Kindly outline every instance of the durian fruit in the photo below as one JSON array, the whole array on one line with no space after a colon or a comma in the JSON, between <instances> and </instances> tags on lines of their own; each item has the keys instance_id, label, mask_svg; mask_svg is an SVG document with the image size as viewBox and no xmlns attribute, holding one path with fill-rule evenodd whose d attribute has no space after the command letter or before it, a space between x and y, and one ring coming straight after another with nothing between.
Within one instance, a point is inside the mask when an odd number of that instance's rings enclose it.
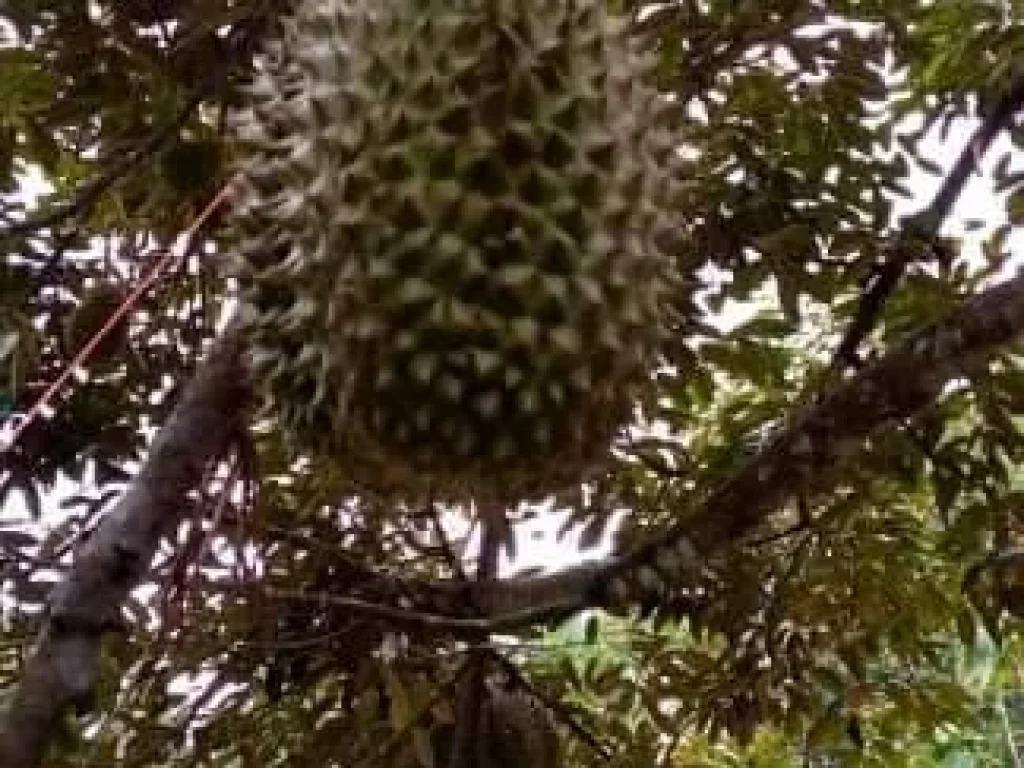
<instances>
[{"instance_id":1,"label":"durian fruit","mask_svg":"<svg viewBox=\"0 0 1024 768\"><path fill-rule=\"evenodd\" d=\"M254 375L287 434L300 449L342 460L358 481L383 491L442 499L522 499L577 482L608 459L610 444L648 384L668 322L666 306L673 284L669 260L658 245L675 227L668 202L674 152L666 126L666 103L645 83L648 65L632 48L623 22L608 15L602 0L301 0L278 48L260 66L234 122L244 155L244 188L236 215L238 277Z\"/></svg>"}]
</instances>

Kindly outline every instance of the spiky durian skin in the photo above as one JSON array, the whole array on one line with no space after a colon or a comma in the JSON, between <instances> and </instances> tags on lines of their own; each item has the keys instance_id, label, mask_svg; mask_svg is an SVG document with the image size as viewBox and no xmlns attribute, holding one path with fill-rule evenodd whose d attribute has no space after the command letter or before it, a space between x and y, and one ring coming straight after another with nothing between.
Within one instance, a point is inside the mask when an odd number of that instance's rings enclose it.
<instances>
[{"instance_id":1,"label":"spiky durian skin","mask_svg":"<svg viewBox=\"0 0 1024 768\"><path fill-rule=\"evenodd\" d=\"M669 144L659 125L659 101L638 76L643 68L618 23L606 16L603 0L302 0L275 62L263 69L249 89L250 104L234 121L249 159L243 170L246 190L237 213L239 272L255 376L296 446L346 461L360 480L409 495L513 499L573 482L602 461L649 375L664 327L669 262L657 247L657 233L666 229Z\"/></svg>"}]
</instances>

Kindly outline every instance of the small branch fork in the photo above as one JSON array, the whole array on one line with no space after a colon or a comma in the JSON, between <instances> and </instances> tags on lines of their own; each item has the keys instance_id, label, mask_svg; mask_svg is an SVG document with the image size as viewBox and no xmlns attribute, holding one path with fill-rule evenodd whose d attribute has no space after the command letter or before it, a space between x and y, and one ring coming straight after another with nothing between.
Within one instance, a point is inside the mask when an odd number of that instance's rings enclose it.
<instances>
[{"instance_id":1,"label":"small branch fork","mask_svg":"<svg viewBox=\"0 0 1024 768\"><path fill-rule=\"evenodd\" d=\"M104 339L122 319L132 311L143 295L175 265L186 259L194 247L197 237L210 220L219 213L226 204L233 191L232 180L222 187L178 240L177 246L172 246L159 255L158 260L96 332L78 352L59 377L48 387L14 428L5 441L0 439L0 455L11 450L25 431L47 408L79 367L85 363Z\"/></svg>"},{"instance_id":2,"label":"small branch fork","mask_svg":"<svg viewBox=\"0 0 1024 768\"><path fill-rule=\"evenodd\" d=\"M50 596L47 615L35 646L22 667L20 680L0 701L0 766L39 767L65 711L89 703L99 675L101 639L104 633L122 631L121 606L148 571L161 538L177 524L185 510L184 494L200 482L209 463L224 455L238 429L239 406L247 401L244 372L241 368L241 344L237 333L230 328L214 346L210 358L186 389L154 443L147 460L126 493L77 551L71 570Z\"/></svg>"},{"instance_id":3,"label":"small branch fork","mask_svg":"<svg viewBox=\"0 0 1024 768\"><path fill-rule=\"evenodd\" d=\"M960 375L963 367L981 362L1006 344L1024 335L1024 274L977 295L943 321L922 330L800 412L777 437L704 501L696 514L630 553L539 577L470 584L400 580L390 576L375 576L377 583L364 585L370 594L394 596L383 603L342 596L274 592L276 599L314 601L428 632L463 636L508 631L565 617L588 607L623 609L649 600L660 606L672 598L669 588L682 589L710 558L743 540L788 499L807 491L811 484L820 489L826 485L830 473L846 458L860 450L864 439L875 430L919 413L939 397L947 383ZM640 573L657 570L652 595ZM467 613L466 605L477 606L482 615Z\"/></svg>"},{"instance_id":4,"label":"small branch fork","mask_svg":"<svg viewBox=\"0 0 1024 768\"><path fill-rule=\"evenodd\" d=\"M853 320L835 353L832 364L834 370L859 366L858 351L863 341L873 332L886 302L896 288L915 255L914 241L933 240L959 198L971 174L975 171L997 134L1006 127L1024 104L1024 72L1015 79L1006 93L986 115L931 201L925 208L904 220L903 228L889 252L889 259L875 268L869 276Z\"/></svg>"},{"instance_id":5,"label":"small branch fork","mask_svg":"<svg viewBox=\"0 0 1024 768\"><path fill-rule=\"evenodd\" d=\"M144 162L160 152L177 137L181 129L191 118L199 106L208 96L207 89L199 89L186 102L172 121L151 136L137 149L110 163L105 171L82 184L72 195L70 199L47 210L37 212L20 221L12 223L0 230L0 242L7 239L34 235L42 230L67 225L74 228L91 213L93 209L106 193L134 171Z\"/></svg>"}]
</instances>

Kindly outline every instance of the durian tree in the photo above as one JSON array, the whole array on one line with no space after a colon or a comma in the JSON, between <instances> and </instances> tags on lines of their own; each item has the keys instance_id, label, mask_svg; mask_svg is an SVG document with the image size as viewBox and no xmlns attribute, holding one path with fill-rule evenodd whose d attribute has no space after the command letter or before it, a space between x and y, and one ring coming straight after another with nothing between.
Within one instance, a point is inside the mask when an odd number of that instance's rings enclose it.
<instances>
[{"instance_id":1,"label":"durian tree","mask_svg":"<svg viewBox=\"0 0 1024 768\"><path fill-rule=\"evenodd\" d=\"M1016 3L834 2L541 3L530 0L13 0L0 6L0 565L2 576L0 766L621 766L1014 764L1023 580L1021 499L1024 279L1016 274L1022 213L1022 17Z\"/></svg>"}]
</instances>

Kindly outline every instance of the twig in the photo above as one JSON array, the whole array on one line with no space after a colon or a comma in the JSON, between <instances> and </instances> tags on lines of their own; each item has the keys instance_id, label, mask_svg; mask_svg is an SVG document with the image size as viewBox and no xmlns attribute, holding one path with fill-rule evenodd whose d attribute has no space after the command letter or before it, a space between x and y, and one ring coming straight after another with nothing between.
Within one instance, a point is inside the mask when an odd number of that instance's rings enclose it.
<instances>
[{"instance_id":1,"label":"twig","mask_svg":"<svg viewBox=\"0 0 1024 768\"><path fill-rule=\"evenodd\" d=\"M82 184L69 200L48 210L38 212L0 230L0 240L34 234L40 230L59 225L69 219L79 221L86 218L105 193L119 182L141 163L159 152L177 136L179 132L208 94L209 83L190 97L171 123L161 128L136 150L111 163L106 171Z\"/></svg>"},{"instance_id":2,"label":"twig","mask_svg":"<svg viewBox=\"0 0 1024 768\"><path fill-rule=\"evenodd\" d=\"M783 529L771 532L757 538L751 539L746 546L756 549L807 531L811 526L813 521L809 520L802 520Z\"/></svg>"},{"instance_id":3,"label":"twig","mask_svg":"<svg viewBox=\"0 0 1024 768\"><path fill-rule=\"evenodd\" d=\"M105 337L135 306L139 300L163 275L174 263L187 257L195 243L196 235L210 218L226 203L232 191L233 181L228 181L214 197L179 239L180 248L167 248L155 264L86 344L82 348L58 378L45 390L15 427L5 442L0 443L0 454L10 451L27 428L48 406L64 385L102 342Z\"/></svg>"},{"instance_id":4,"label":"twig","mask_svg":"<svg viewBox=\"0 0 1024 768\"><path fill-rule=\"evenodd\" d=\"M430 500L429 504L431 521L440 546L446 560L453 573L455 579L461 582L467 582L468 578L462 563L459 559L443 525L438 507L434 502Z\"/></svg>"},{"instance_id":5,"label":"twig","mask_svg":"<svg viewBox=\"0 0 1024 768\"><path fill-rule=\"evenodd\" d=\"M477 761L474 756L479 750L482 721L481 717L485 700L488 662L495 656L489 647L471 649L465 662L466 678L461 684L457 698L455 731L447 764L450 768L473 768ZM493 582L497 575L503 528L506 520L504 507L498 504L479 507L478 514L481 526L481 539L476 578L477 583ZM469 638L477 643L486 643L489 632L484 629L471 634ZM474 605L474 610L479 610L479 606Z\"/></svg>"},{"instance_id":6,"label":"twig","mask_svg":"<svg viewBox=\"0 0 1024 768\"><path fill-rule=\"evenodd\" d=\"M970 566L963 577L962 588L965 592L969 591L979 579L984 571L999 568L1004 568L1008 566L1024 564L1024 549L1012 549L1010 550L992 552L979 561Z\"/></svg>"},{"instance_id":7,"label":"twig","mask_svg":"<svg viewBox=\"0 0 1024 768\"><path fill-rule=\"evenodd\" d=\"M1005 95L994 105L963 150L950 172L929 204L917 213L904 219L902 229L892 247L888 260L876 267L868 279L854 318L839 346L832 361L833 370L857 365L857 352L862 342L874 330L885 303L896 287L916 253L912 243L917 239L933 240L961 194L971 173L975 170L998 132L1002 130L1024 102L1024 73L1018 75Z\"/></svg>"}]
</instances>

